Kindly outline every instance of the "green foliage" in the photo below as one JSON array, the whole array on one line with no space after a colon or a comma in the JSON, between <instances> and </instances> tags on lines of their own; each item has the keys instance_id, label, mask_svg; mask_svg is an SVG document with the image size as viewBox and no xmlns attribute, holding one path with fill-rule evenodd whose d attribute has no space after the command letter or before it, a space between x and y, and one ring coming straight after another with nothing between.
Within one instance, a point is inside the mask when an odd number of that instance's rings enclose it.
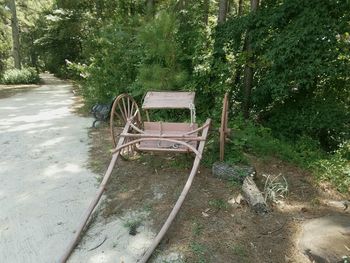
<instances>
[{"instance_id":1,"label":"green foliage","mask_svg":"<svg viewBox=\"0 0 350 263\"><path fill-rule=\"evenodd\" d=\"M102 102L106 103L111 101L114 97L121 93L128 92L135 96L140 95L138 89L138 85L134 82L137 75L137 66L139 63L141 50L138 46L134 32L126 27L120 26L118 21L101 29L95 36L89 45L94 45L99 52L90 58L90 62L82 72L85 78L82 83L83 85L83 94L89 106L97 102Z\"/></svg>"},{"instance_id":2,"label":"green foliage","mask_svg":"<svg viewBox=\"0 0 350 263\"><path fill-rule=\"evenodd\" d=\"M229 208L228 207L228 206L227 202L222 199L211 199L213 200L209 200L208 205L218 210L225 209Z\"/></svg>"},{"instance_id":3,"label":"green foliage","mask_svg":"<svg viewBox=\"0 0 350 263\"><path fill-rule=\"evenodd\" d=\"M9 58L10 54L10 45L8 39L6 38L6 34L4 31L3 33L0 27L0 77L4 72L6 68L6 60Z\"/></svg>"},{"instance_id":4,"label":"green foliage","mask_svg":"<svg viewBox=\"0 0 350 263\"><path fill-rule=\"evenodd\" d=\"M217 1L209 1L208 8L204 6L204 1L156 1L152 12L147 11L146 2L141 0L121 1L100 0L96 1L79 0L75 1L55 0L52 9L41 13L35 27L22 36L27 50L24 54L26 63L47 69L61 76L79 79L82 85L82 93L87 104L108 103L118 94L128 92L140 101L145 92L151 90L196 90L196 111L199 122L211 116L215 127L219 127L223 95L226 90L231 94L230 125L233 129L233 141L226 145L228 163L246 162L243 152L249 152L262 156L275 156L306 167L318 160L332 161L336 153L330 158L325 157L325 151L332 152L342 142L350 139L350 83L349 79L350 57L350 1L344 1L294 1L272 0L262 1L257 11L249 13L249 1L243 3L243 13L238 17L236 5L232 5L228 21L217 26ZM237 117L245 99L244 84L244 69L247 65L254 69L254 77L250 109L251 119L246 121L239 117L232 118L232 113ZM164 113L154 112L155 120L183 121L185 114L171 111ZM218 149L214 134L207 145L206 160L210 163L216 160ZM251 37L253 51L247 52L247 31ZM0 39L0 56L5 58L9 54L1 52L7 48Z\"/></svg>"},{"instance_id":5,"label":"green foliage","mask_svg":"<svg viewBox=\"0 0 350 263\"><path fill-rule=\"evenodd\" d=\"M294 139L301 135L306 134L319 141L322 147L326 150L332 150L342 141L350 137L350 112L348 108L344 103L340 103L336 98L330 94L326 97L312 98L304 96L297 99L289 100L282 104L276 106L269 113L266 124L273 130L275 135L282 135Z\"/></svg>"},{"instance_id":6,"label":"green foliage","mask_svg":"<svg viewBox=\"0 0 350 263\"><path fill-rule=\"evenodd\" d=\"M203 245L200 243L194 241L194 242L191 243L190 246L192 252L197 258L196 263L205 263L207 262L206 257L207 248Z\"/></svg>"},{"instance_id":7,"label":"green foliage","mask_svg":"<svg viewBox=\"0 0 350 263\"><path fill-rule=\"evenodd\" d=\"M192 227L192 232L193 236L197 236L201 235L202 232L204 227L203 226L203 225L198 222L194 221L196 222L193 222Z\"/></svg>"},{"instance_id":8,"label":"green foliage","mask_svg":"<svg viewBox=\"0 0 350 263\"><path fill-rule=\"evenodd\" d=\"M4 72L3 76L1 79L1 83L6 84L33 84L38 83L40 79L38 74L36 70L33 68L24 68L20 70L16 69L10 69Z\"/></svg>"},{"instance_id":9,"label":"green foliage","mask_svg":"<svg viewBox=\"0 0 350 263\"><path fill-rule=\"evenodd\" d=\"M162 12L152 21L143 26L138 35L141 47L144 51L143 57L139 69L139 74L138 81L140 85L145 91L150 90L178 90L183 88L188 75L186 71L181 68L180 60L182 53L177 39L178 25L175 16L165 12Z\"/></svg>"},{"instance_id":10,"label":"green foliage","mask_svg":"<svg viewBox=\"0 0 350 263\"><path fill-rule=\"evenodd\" d=\"M270 129L254 123L250 121L246 121L241 117L236 117L231 123L233 138L231 143L227 147L230 152L227 156L229 162L235 163L238 162L242 162L241 159L230 159L230 156L238 153L238 156L242 156L242 152L248 152L256 154L260 156L274 156L299 165L305 167L309 167L310 164L316 160L320 159L324 154L318 142L306 136L299 137L293 141L281 138L281 139L274 137ZM240 157L244 162L244 157Z\"/></svg>"},{"instance_id":11,"label":"green foliage","mask_svg":"<svg viewBox=\"0 0 350 263\"><path fill-rule=\"evenodd\" d=\"M340 192L350 192L350 141L348 140L340 146L338 150L334 154L329 157L325 159L321 159L315 162L312 166L317 177L318 178L323 181L329 181L335 185Z\"/></svg>"},{"instance_id":12,"label":"green foliage","mask_svg":"<svg viewBox=\"0 0 350 263\"><path fill-rule=\"evenodd\" d=\"M246 64L249 58L254 56L255 60L253 66L255 73L254 88L252 92L252 110L266 126L270 127L275 135L281 135L294 139L300 136L306 135L319 140L326 149L331 149L345 138L349 137L349 108L350 88L348 78L348 70L350 66L349 16L350 1L283 1L266 1L254 15L247 15L240 18L233 18L225 24L221 30L217 31L218 37L227 47L226 55L231 54L237 69ZM242 51L242 39L247 29L252 32L254 55ZM237 91L234 98L240 102L243 100L241 93Z\"/></svg>"},{"instance_id":13,"label":"green foliage","mask_svg":"<svg viewBox=\"0 0 350 263\"><path fill-rule=\"evenodd\" d=\"M67 77L66 60L72 61L76 61L81 55L82 29L82 25L80 21L82 20L83 14L74 10L58 8L47 14L43 14L41 18L42 20L41 24L43 28L38 28L38 30L42 31L39 38L34 41L37 51L40 54L40 58L45 62L45 68L59 76Z\"/></svg>"}]
</instances>

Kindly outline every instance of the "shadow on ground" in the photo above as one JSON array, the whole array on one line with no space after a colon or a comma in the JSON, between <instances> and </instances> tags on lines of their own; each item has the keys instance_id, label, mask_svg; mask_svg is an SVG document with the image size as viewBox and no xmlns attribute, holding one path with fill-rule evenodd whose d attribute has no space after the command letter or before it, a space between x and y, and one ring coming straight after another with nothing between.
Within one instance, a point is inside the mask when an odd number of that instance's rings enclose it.
<instances>
[{"instance_id":1,"label":"shadow on ground","mask_svg":"<svg viewBox=\"0 0 350 263\"><path fill-rule=\"evenodd\" d=\"M251 155L249 159L256 169L258 174L258 186L263 187L262 174L282 174L287 179L289 186L289 196L279 204L271 205L271 212L264 216L258 215L251 211L247 205L233 207L227 201L240 193L240 186L229 182L220 180L213 177L209 168L203 163L188 195L176 219L163 240L155 252L151 262L188 262L195 263L260 262L264 263L289 262L311 262L300 250L298 244L302 224L311 219L331 214L348 214L348 212L338 208L333 208L324 204L324 200L344 198L326 187L322 188L317 187L310 174L298 168L275 159L260 160ZM142 154L139 159L132 161L119 161L107 189L107 197L101 212L105 218L119 217L130 211L143 211L148 212L148 216L143 218L135 218L137 236L137 227L143 224L150 224L154 232L158 232L170 212L186 181L192 165L193 158L188 155L164 155ZM112 146L107 125L97 129L92 129L90 133L93 143L90 154L91 168L96 172L103 174L110 160L109 150Z\"/></svg>"}]
</instances>

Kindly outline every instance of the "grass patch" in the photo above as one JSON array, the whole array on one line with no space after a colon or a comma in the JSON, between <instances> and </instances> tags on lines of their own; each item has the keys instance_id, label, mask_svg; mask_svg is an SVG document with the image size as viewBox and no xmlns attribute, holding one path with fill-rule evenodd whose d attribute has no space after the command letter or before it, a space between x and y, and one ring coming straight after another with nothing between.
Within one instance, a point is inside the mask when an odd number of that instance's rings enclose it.
<instances>
[{"instance_id":1,"label":"grass patch","mask_svg":"<svg viewBox=\"0 0 350 263\"><path fill-rule=\"evenodd\" d=\"M233 254L234 254L242 259L242 258L246 258L248 255L247 251L246 251L245 247L239 244L237 244L233 246L232 250Z\"/></svg>"},{"instance_id":2,"label":"grass patch","mask_svg":"<svg viewBox=\"0 0 350 263\"><path fill-rule=\"evenodd\" d=\"M193 222L192 227L192 232L193 236L199 236L202 232L204 228L204 226L198 222L194 221L196 222Z\"/></svg>"},{"instance_id":3,"label":"grass patch","mask_svg":"<svg viewBox=\"0 0 350 263\"><path fill-rule=\"evenodd\" d=\"M222 199L211 199L213 200L209 200L208 204L213 208L217 209L218 210L224 209L222 210L224 210L228 208L228 206L227 202Z\"/></svg>"},{"instance_id":4,"label":"grass patch","mask_svg":"<svg viewBox=\"0 0 350 263\"><path fill-rule=\"evenodd\" d=\"M209 261L207 261L205 256L207 249L205 246L200 243L193 241L190 245L191 252L196 256L197 260L194 262L199 263L206 263Z\"/></svg>"}]
</instances>

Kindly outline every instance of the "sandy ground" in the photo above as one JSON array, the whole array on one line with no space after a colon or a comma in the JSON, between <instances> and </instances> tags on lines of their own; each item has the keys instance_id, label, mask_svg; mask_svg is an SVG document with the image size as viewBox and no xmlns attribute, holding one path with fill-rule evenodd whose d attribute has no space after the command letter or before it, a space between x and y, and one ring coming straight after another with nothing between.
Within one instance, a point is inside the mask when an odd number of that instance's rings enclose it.
<instances>
[{"instance_id":1,"label":"sandy ground","mask_svg":"<svg viewBox=\"0 0 350 263\"><path fill-rule=\"evenodd\" d=\"M87 169L89 142L87 128L91 126L92 119L80 117L71 112L74 97L69 83L61 81L49 75L43 75L45 82L41 87L0 100L0 261L8 263L47 263L56 262L72 237L82 215L96 191L97 185L96 175ZM146 229L143 234L136 237L122 238L125 233L128 237L127 228L122 226L126 222L122 218L107 222L98 217L94 222L69 262L99 263L106 262L119 262L118 257L126 263L135 261L135 255L142 253L154 234ZM102 245L96 248L103 241Z\"/></svg>"}]
</instances>

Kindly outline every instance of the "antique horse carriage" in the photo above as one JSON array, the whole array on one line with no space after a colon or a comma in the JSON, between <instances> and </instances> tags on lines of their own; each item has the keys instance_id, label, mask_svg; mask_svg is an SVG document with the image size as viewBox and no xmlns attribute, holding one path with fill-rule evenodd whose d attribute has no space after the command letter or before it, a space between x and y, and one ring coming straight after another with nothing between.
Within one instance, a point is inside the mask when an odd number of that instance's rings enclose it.
<instances>
[{"instance_id":1,"label":"antique horse carriage","mask_svg":"<svg viewBox=\"0 0 350 263\"><path fill-rule=\"evenodd\" d=\"M146 262L152 254L175 218L192 184L194 177L197 173L199 165L207 138L211 122L208 118L203 125L199 126L196 122L196 117L194 101L195 97L195 92L152 92L146 94L141 108L145 111L147 121L142 121L140 109L135 100L129 94L121 94L114 101L110 115L110 130L114 145L112 159L100 185L96 195L85 214L82 221L77 230L73 239L59 262L66 262L77 243L81 234L87 223L93 211L97 205L104 191L119 156L125 159L130 160L134 158L139 151L188 153L192 152L195 156L190 174L178 199L164 224L149 248L138 262ZM150 120L149 111L156 109L188 109L190 112L190 122L186 123L153 121ZM225 142L229 130L227 129L228 107L227 93L224 98L221 120L220 135L220 159L223 160Z\"/></svg>"}]
</instances>

